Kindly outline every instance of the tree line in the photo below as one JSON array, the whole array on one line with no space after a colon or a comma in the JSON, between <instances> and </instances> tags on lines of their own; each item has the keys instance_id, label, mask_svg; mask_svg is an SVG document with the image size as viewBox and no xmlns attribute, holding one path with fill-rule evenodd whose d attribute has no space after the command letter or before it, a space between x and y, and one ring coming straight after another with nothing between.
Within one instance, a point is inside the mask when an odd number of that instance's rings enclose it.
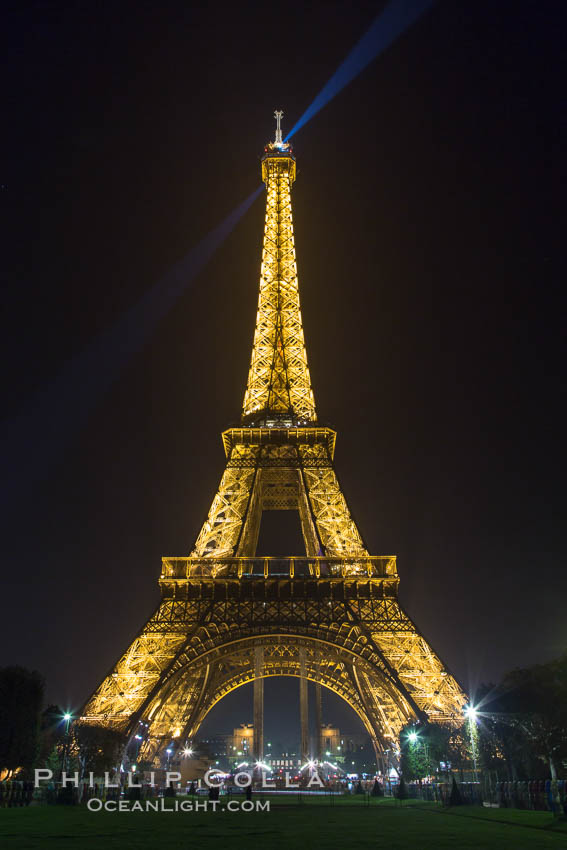
<instances>
[{"instance_id":1,"label":"tree line","mask_svg":"<svg viewBox=\"0 0 567 850\"><path fill-rule=\"evenodd\" d=\"M504 675L499 684L481 685L471 702L472 708L453 728L434 724L408 725L401 734L401 757L402 773L407 780L418 780L430 775L464 771L489 771L496 781L522 781L530 779L555 779L567 777L567 653L551 662L513 670Z\"/></svg>"},{"instance_id":2,"label":"tree line","mask_svg":"<svg viewBox=\"0 0 567 850\"><path fill-rule=\"evenodd\" d=\"M31 671L19 666L0 668L0 781L12 778L33 778L33 768L48 768L52 770L54 778L58 778L64 768L71 773L78 771L82 777L91 771L99 777L116 766L123 748L123 737L115 731L95 726L71 726L65 719L65 715L59 706L51 704L44 708L45 681L37 671Z\"/></svg>"}]
</instances>

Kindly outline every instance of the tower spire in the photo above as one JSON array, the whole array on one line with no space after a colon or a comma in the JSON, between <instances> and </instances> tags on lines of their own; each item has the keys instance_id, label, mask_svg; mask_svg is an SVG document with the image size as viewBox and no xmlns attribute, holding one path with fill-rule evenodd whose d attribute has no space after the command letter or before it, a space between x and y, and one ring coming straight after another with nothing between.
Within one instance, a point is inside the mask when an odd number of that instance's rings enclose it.
<instances>
[{"instance_id":1,"label":"tower spire","mask_svg":"<svg viewBox=\"0 0 567 850\"><path fill-rule=\"evenodd\" d=\"M281 126L281 119L284 114L282 110L277 110L274 112L274 116L276 119L276 126L275 145L279 145L283 144Z\"/></svg>"},{"instance_id":2,"label":"tower spire","mask_svg":"<svg viewBox=\"0 0 567 850\"><path fill-rule=\"evenodd\" d=\"M281 119L284 111L275 110L276 132L275 141L266 144L262 164L262 176L267 188L266 210L257 319L247 386L244 399L242 417L244 423L288 420L291 424L315 422L317 418L306 353L299 297L291 201L291 187L296 175L296 164L291 145L282 141Z\"/></svg>"}]
</instances>

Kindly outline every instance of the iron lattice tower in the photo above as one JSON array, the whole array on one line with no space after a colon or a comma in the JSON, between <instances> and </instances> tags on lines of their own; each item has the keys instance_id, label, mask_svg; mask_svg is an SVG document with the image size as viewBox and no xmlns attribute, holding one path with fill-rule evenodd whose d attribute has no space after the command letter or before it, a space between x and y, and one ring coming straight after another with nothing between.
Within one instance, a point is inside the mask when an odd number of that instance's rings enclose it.
<instances>
[{"instance_id":1,"label":"iron lattice tower","mask_svg":"<svg viewBox=\"0 0 567 850\"><path fill-rule=\"evenodd\" d=\"M117 728L128 740L143 722L149 730L140 757L157 758L166 747L178 747L194 737L207 712L235 687L254 681L255 755L263 757L263 680L269 676L300 676L302 755L307 756L307 679L327 687L345 699L362 720L373 741L378 760L386 750L395 750L400 730L408 721L424 719L447 723L461 717L467 697L399 604L396 556L370 556L349 510L333 466L336 431L318 424L305 347L299 298L290 191L296 175L296 162L291 146L282 141L280 126L281 113L277 113L276 141L265 146L261 174L268 189L256 327L240 425L222 433L227 463L206 520L189 557L164 557L160 579L161 601L151 618L84 706L81 722ZM284 559L255 555L263 510L298 510L307 554Z\"/></svg>"}]
</instances>

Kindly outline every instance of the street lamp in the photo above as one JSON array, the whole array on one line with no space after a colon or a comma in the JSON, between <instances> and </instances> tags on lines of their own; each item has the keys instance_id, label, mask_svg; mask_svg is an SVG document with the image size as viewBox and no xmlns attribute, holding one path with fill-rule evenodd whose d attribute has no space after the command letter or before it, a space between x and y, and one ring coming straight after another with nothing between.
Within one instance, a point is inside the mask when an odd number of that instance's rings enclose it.
<instances>
[{"instance_id":1,"label":"street lamp","mask_svg":"<svg viewBox=\"0 0 567 850\"><path fill-rule=\"evenodd\" d=\"M478 714L478 712L476 708L472 706L467 706L464 711L465 716L471 721L476 721Z\"/></svg>"},{"instance_id":2,"label":"street lamp","mask_svg":"<svg viewBox=\"0 0 567 850\"><path fill-rule=\"evenodd\" d=\"M408 738L411 743L414 744L416 743L418 739L418 735L416 731L412 731L408 734Z\"/></svg>"},{"instance_id":3,"label":"street lamp","mask_svg":"<svg viewBox=\"0 0 567 850\"><path fill-rule=\"evenodd\" d=\"M477 767L476 736L476 725L478 714L477 710L474 706L470 705L465 708L464 713L468 721L469 733L473 763L473 769L474 781L478 782Z\"/></svg>"},{"instance_id":4,"label":"street lamp","mask_svg":"<svg viewBox=\"0 0 567 850\"><path fill-rule=\"evenodd\" d=\"M70 722L72 718L72 714L68 712L63 715L63 719L65 722L65 740L64 744L63 767L63 771L66 772L67 768L68 753L69 737L69 732Z\"/></svg>"}]
</instances>

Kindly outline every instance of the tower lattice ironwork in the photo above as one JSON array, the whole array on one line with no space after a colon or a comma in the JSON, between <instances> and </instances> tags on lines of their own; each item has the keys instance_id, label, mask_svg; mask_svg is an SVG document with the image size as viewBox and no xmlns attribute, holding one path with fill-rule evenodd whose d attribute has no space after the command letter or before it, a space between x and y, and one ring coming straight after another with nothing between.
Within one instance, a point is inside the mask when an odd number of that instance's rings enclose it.
<instances>
[{"instance_id":1,"label":"tower lattice ironwork","mask_svg":"<svg viewBox=\"0 0 567 850\"><path fill-rule=\"evenodd\" d=\"M275 141L266 145L261 167L267 196L257 320L240 426L227 429L222 436L227 462L211 507L190 557L164 557L160 579L161 603L85 705L80 721L116 728L128 739L143 723L148 732L140 757L157 758L166 747L179 747L194 737L208 711L233 689L248 682L255 682L255 755L262 757L263 680L270 676L294 676L326 686L345 699L362 720L373 741L378 759L387 750L395 750L401 727L418 718L448 723L462 716L465 694L397 601L398 579L395 556L371 556L351 515L333 466L336 431L318 424L305 347L298 287L291 200L297 165L291 146L282 141L279 114ZM307 554L283 559L255 555L263 510L298 510ZM303 686L300 697L304 703L308 693Z\"/></svg>"}]
</instances>

